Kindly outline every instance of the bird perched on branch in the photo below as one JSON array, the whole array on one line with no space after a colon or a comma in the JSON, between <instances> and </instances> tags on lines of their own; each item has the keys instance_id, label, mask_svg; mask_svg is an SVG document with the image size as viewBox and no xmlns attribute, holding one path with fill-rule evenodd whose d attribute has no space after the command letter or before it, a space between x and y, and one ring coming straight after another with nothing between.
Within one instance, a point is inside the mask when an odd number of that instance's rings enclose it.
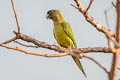
<instances>
[{"instance_id":1,"label":"bird perched on branch","mask_svg":"<svg viewBox=\"0 0 120 80\"><path fill-rule=\"evenodd\" d=\"M63 47L68 48L77 48L77 47L74 35L73 34L72 30L69 24L69 23L66 22L62 16L59 10L49 10L47 13L47 14L46 18L49 19L51 19L53 21L54 27L54 31L53 29L55 39L56 39L58 44ZM86 78L86 75L84 71L80 61L78 57L72 56L73 59L77 65L84 75Z\"/></svg>"}]
</instances>

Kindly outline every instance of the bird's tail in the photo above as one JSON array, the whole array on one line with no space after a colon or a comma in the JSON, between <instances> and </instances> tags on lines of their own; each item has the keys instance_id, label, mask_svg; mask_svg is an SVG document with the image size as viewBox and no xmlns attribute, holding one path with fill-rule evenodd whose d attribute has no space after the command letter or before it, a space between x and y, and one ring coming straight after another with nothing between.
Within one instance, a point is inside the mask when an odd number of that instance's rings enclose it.
<instances>
[{"instance_id":1,"label":"bird's tail","mask_svg":"<svg viewBox=\"0 0 120 80\"><path fill-rule=\"evenodd\" d=\"M84 75L86 77L87 77L84 71L81 63L79 59L79 58L72 56L72 57L77 65Z\"/></svg>"}]
</instances>

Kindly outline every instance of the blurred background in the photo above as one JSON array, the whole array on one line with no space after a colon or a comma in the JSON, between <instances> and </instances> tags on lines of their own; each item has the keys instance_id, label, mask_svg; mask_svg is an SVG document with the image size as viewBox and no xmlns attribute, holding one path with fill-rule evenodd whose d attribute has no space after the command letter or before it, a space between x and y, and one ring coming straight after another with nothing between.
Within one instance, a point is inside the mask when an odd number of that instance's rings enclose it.
<instances>
[{"instance_id":1,"label":"blurred background","mask_svg":"<svg viewBox=\"0 0 120 80\"><path fill-rule=\"evenodd\" d=\"M65 20L70 24L76 39L77 44L78 48L95 47L107 47L107 42L106 38L103 33L97 31L92 25L85 21L85 20L81 13L79 12L73 7L70 4L76 5L73 0L14 0L15 5L19 20L21 28L22 33L28 35L37 39L48 43L57 45L53 35L53 24L51 20L46 20L46 15L47 11L52 9L56 9L60 10ZM39 56L29 55L14 50L10 50L2 47L0 47L0 80L103 80L107 80L108 78L107 74L98 66L93 62L87 59L83 58L81 61L84 67L84 69L87 75L87 79L86 79L82 73L76 65L70 56L68 56L57 58L47 58ZM116 14L115 9L112 5L111 2L116 1L112 0L94 0L91 7L88 12L90 16L91 16L98 22L105 27L110 29L115 32L116 22ZM0 0L0 29L0 43L6 40L8 40L15 36L13 33L14 30L17 31L16 20L15 22L14 14L12 9L11 0ZM109 72L110 68L112 59L112 54L104 54L98 53L100 54L89 53L91 54L85 54L92 57L102 64ZM14 46L18 46L21 48L26 49L31 51L49 53L57 53L57 52L46 49L40 48L39 49L27 48L14 43L12 43L8 44ZM83 5L86 9L88 5L90 0L80 0ZM109 21L109 28L106 24L105 14L104 13L106 9ZM117 78L118 80L120 77L120 71L118 71ZM25 44L31 44L20 40L19 41ZM119 61L119 65L120 67L120 63Z\"/></svg>"}]
</instances>

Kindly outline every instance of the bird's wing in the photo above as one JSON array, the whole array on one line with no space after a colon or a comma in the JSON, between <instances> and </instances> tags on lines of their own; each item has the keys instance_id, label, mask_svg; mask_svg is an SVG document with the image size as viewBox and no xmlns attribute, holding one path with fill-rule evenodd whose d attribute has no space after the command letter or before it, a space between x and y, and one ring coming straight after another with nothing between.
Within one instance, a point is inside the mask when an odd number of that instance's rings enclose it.
<instances>
[{"instance_id":1,"label":"bird's wing","mask_svg":"<svg viewBox=\"0 0 120 80\"><path fill-rule=\"evenodd\" d=\"M77 47L73 33L71 28L69 24L69 23L64 22L63 21L62 26L65 32L73 42L75 47ZM81 63L79 59L79 58L72 56L72 57L79 68L83 73L85 76L86 78L86 75L84 71Z\"/></svg>"},{"instance_id":2,"label":"bird's wing","mask_svg":"<svg viewBox=\"0 0 120 80\"><path fill-rule=\"evenodd\" d=\"M69 24L70 23L64 22L63 21L62 26L64 31L67 35L73 42L75 47L77 47L74 35L73 34L72 30Z\"/></svg>"}]
</instances>

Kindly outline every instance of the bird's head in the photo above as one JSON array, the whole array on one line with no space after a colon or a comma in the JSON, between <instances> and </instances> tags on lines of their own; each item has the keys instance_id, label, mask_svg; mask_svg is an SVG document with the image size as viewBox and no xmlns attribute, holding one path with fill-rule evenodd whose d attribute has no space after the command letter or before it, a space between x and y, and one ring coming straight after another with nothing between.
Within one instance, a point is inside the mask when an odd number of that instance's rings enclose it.
<instances>
[{"instance_id":1,"label":"bird's head","mask_svg":"<svg viewBox=\"0 0 120 80\"><path fill-rule=\"evenodd\" d=\"M52 19L54 21L59 21L63 20L63 18L59 10L49 10L47 13L46 19L47 18L48 19Z\"/></svg>"}]
</instances>

